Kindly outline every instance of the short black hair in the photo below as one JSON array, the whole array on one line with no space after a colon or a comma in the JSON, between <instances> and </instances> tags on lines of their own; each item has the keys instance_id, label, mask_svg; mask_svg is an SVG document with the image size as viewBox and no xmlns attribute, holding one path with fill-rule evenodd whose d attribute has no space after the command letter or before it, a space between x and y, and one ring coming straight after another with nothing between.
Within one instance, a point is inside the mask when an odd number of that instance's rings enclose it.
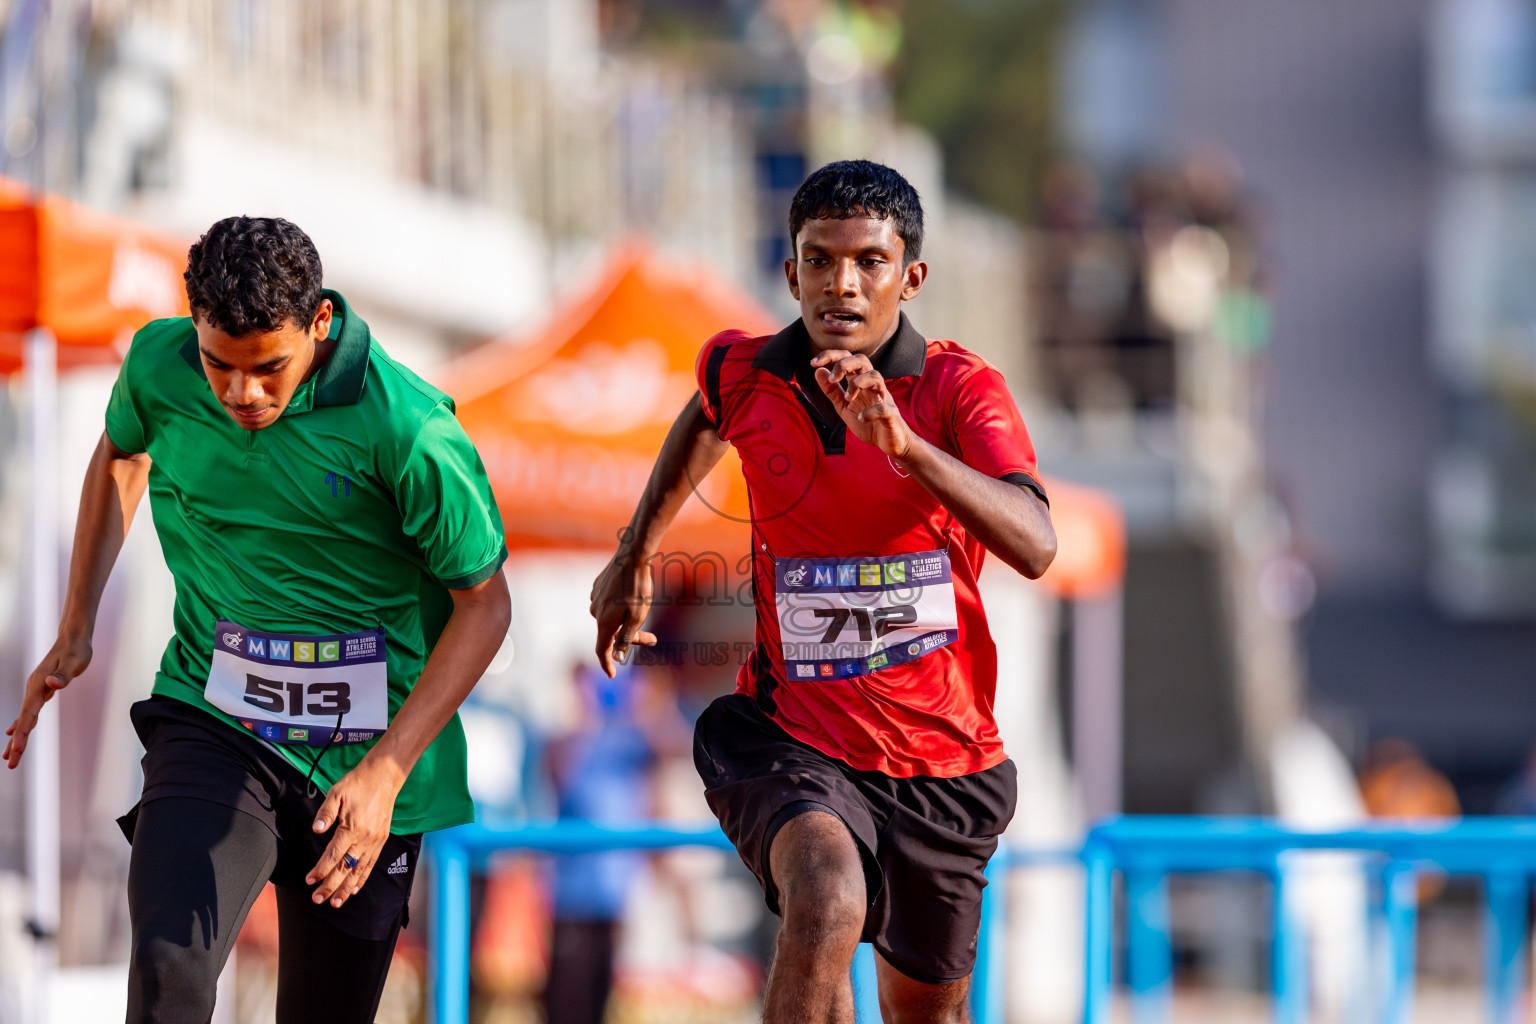
<instances>
[{"instance_id":1,"label":"short black hair","mask_svg":"<svg viewBox=\"0 0 1536 1024\"><path fill-rule=\"evenodd\" d=\"M319 309L322 298L322 265L316 246L305 232L287 219L235 216L215 222L190 249L184 278L191 312L233 337L275 330L289 323L301 328L309 326Z\"/></svg>"},{"instance_id":2,"label":"short black hair","mask_svg":"<svg viewBox=\"0 0 1536 1024\"><path fill-rule=\"evenodd\" d=\"M893 220L898 235L904 242L903 264L919 258L923 237L923 214L920 198L914 187L898 172L887 166L866 160L846 160L830 163L813 172L801 185L791 201L788 222L792 252L797 252L799 232L808 220L865 217Z\"/></svg>"}]
</instances>

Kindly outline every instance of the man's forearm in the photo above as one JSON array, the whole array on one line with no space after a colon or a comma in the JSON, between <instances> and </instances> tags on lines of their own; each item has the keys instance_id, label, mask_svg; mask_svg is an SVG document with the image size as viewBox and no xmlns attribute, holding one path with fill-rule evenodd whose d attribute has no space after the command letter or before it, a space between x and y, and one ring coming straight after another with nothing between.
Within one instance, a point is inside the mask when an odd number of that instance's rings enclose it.
<instances>
[{"instance_id":1,"label":"man's forearm","mask_svg":"<svg viewBox=\"0 0 1536 1024\"><path fill-rule=\"evenodd\" d=\"M150 461L147 455L129 456L117 451L103 435L89 464L84 479L72 550L69 574L60 626L61 633L76 631L88 636L93 630L101 596L147 483Z\"/></svg>"},{"instance_id":2,"label":"man's forearm","mask_svg":"<svg viewBox=\"0 0 1536 1024\"><path fill-rule=\"evenodd\" d=\"M637 554L645 558L655 552L664 534L699 481L703 480L719 461L729 445L718 436L704 411L700 395L696 392L669 431L629 525L620 541L620 554Z\"/></svg>"},{"instance_id":3,"label":"man's forearm","mask_svg":"<svg viewBox=\"0 0 1536 1024\"><path fill-rule=\"evenodd\" d=\"M510 601L504 576L499 572L489 580L470 590L454 591L454 609L419 678L384 734L364 760L388 767L401 786L419 758L452 717L480 679L506 637L510 619Z\"/></svg>"},{"instance_id":4,"label":"man's forearm","mask_svg":"<svg viewBox=\"0 0 1536 1024\"><path fill-rule=\"evenodd\" d=\"M971 535L1011 567L1032 580L1043 575L1056 553L1056 538L1046 506L1035 495L1012 483L986 476L913 434L911 448L899 462L905 470L935 496Z\"/></svg>"}]
</instances>

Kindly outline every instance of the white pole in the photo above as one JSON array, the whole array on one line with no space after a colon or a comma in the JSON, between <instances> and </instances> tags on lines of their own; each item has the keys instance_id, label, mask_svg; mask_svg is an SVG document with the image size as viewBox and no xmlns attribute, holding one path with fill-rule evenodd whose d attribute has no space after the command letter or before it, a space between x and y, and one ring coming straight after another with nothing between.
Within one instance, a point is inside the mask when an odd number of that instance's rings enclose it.
<instances>
[{"instance_id":1,"label":"white pole","mask_svg":"<svg viewBox=\"0 0 1536 1024\"><path fill-rule=\"evenodd\" d=\"M55 339L49 330L37 327L27 337L25 362L29 393L28 434L30 460L30 489L28 594L30 628L26 663L28 672L46 656L55 641L59 617L56 419L57 392ZM57 933L60 917L60 736L57 700L46 706L29 740L27 755L28 802L27 807L28 855L34 954L34 1003L30 1019L38 1024L48 1024L52 978L57 966Z\"/></svg>"},{"instance_id":2,"label":"white pole","mask_svg":"<svg viewBox=\"0 0 1536 1024\"><path fill-rule=\"evenodd\" d=\"M1105 596L1074 600L1072 607L1073 760L1082 795L1084 813L1090 822L1121 811L1122 788L1123 700L1123 592L1118 588Z\"/></svg>"}]
</instances>

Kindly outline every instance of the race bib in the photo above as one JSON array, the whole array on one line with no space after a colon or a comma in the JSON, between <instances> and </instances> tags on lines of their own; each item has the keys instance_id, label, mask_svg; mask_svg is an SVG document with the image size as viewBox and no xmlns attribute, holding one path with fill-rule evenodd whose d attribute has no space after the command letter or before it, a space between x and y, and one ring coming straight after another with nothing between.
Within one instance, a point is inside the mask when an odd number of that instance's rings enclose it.
<instances>
[{"instance_id":1,"label":"race bib","mask_svg":"<svg viewBox=\"0 0 1536 1024\"><path fill-rule=\"evenodd\" d=\"M210 704L229 714L261 738L274 742L317 746L365 742L382 733L389 725L385 635L383 629L321 637L251 631L226 620L217 622L210 672L204 695Z\"/></svg>"},{"instance_id":2,"label":"race bib","mask_svg":"<svg viewBox=\"0 0 1536 1024\"><path fill-rule=\"evenodd\" d=\"M881 557L776 559L776 604L786 675L789 680L849 678L914 660L959 639L958 620L948 551L942 550Z\"/></svg>"}]
</instances>

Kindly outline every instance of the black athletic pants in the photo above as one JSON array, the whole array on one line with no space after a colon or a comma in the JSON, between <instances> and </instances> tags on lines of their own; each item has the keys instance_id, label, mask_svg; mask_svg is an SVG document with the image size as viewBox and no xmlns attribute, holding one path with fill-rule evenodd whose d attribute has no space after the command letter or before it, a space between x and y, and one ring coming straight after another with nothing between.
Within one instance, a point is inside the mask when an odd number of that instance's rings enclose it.
<instances>
[{"instance_id":1,"label":"black athletic pants","mask_svg":"<svg viewBox=\"0 0 1536 1024\"><path fill-rule=\"evenodd\" d=\"M195 798L164 798L142 805L137 814L128 882L130 913L133 924L127 1019L130 1024L206 1024L211 1018L217 981L243 921L278 862L278 840L265 823L237 809ZM281 1024L369 1024L374 1020L400 927L384 939L361 939L334 927L315 914L303 889L277 887L281 949L276 1020Z\"/></svg>"},{"instance_id":2,"label":"black athletic pants","mask_svg":"<svg viewBox=\"0 0 1536 1024\"><path fill-rule=\"evenodd\" d=\"M602 1024L612 986L613 964L619 923L612 920L555 920L552 927L550 967L544 997L546 1024Z\"/></svg>"},{"instance_id":3,"label":"black athletic pants","mask_svg":"<svg viewBox=\"0 0 1536 1024\"><path fill-rule=\"evenodd\" d=\"M128 884L132 936L128 1024L207 1024L214 1004L216 982L243 921L266 881L272 881L277 895L280 946L277 1024L368 1024L373 1021L399 931L408 921L408 902L421 845L420 834L390 835L367 882L339 908L313 904L306 875L319 859L334 833L317 834L310 828L324 797L283 755L198 708L172 698L154 697L134 704L130 715L145 750L143 791L139 804L118 822L133 846Z\"/></svg>"}]
</instances>

